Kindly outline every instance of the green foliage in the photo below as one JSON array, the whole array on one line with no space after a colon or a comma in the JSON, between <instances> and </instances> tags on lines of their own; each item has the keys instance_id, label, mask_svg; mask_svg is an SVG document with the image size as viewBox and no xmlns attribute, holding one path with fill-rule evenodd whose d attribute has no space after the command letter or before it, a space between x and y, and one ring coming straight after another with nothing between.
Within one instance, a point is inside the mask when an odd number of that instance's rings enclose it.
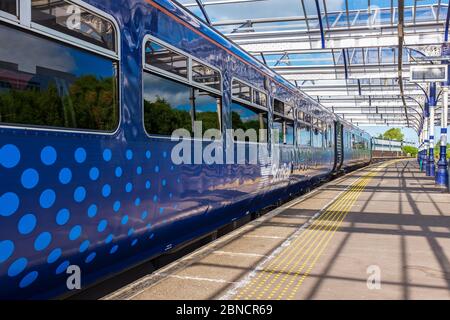
<instances>
[{"instance_id":1,"label":"green foliage","mask_svg":"<svg viewBox=\"0 0 450 320\"><path fill-rule=\"evenodd\" d=\"M401 130L400 128L393 128L388 130L383 134L383 138L387 140L404 141L404 135Z\"/></svg>"},{"instance_id":2,"label":"green foliage","mask_svg":"<svg viewBox=\"0 0 450 320\"><path fill-rule=\"evenodd\" d=\"M68 89L67 87L65 96L60 95L55 84L51 82L46 89L27 88L26 90L11 90L0 92L0 122L15 124L73 128L111 131L116 127L118 119L118 114L116 106L114 82L112 78L98 79L93 76L86 76L76 79Z\"/></svg>"},{"instance_id":3,"label":"green foliage","mask_svg":"<svg viewBox=\"0 0 450 320\"><path fill-rule=\"evenodd\" d=\"M190 111L172 109L169 103L164 98L157 97L155 102L144 101L144 117L145 127L148 133L150 133L171 136L174 130L183 128L187 130L192 134L192 123Z\"/></svg>"},{"instance_id":4,"label":"green foliage","mask_svg":"<svg viewBox=\"0 0 450 320\"><path fill-rule=\"evenodd\" d=\"M435 146L434 150L434 154L437 159L438 158L440 157L440 142L439 140ZM450 144L447 144L447 158L450 159Z\"/></svg>"},{"instance_id":5,"label":"green foliage","mask_svg":"<svg viewBox=\"0 0 450 320\"><path fill-rule=\"evenodd\" d=\"M411 146L403 146L403 148L402 149L405 154L408 154L412 156L412 157L416 157L418 153L418 148Z\"/></svg>"}]
</instances>

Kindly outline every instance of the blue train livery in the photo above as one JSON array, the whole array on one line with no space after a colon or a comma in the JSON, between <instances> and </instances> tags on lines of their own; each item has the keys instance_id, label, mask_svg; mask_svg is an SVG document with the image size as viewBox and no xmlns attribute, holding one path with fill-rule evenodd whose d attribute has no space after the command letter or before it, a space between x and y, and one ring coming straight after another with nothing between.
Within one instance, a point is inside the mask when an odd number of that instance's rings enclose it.
<instances>
[{"instance_id":1,"label":"blue train livery","mask_svg":"<svg viewBox=\"0 0 450 320\"><path fill-rule=\"evenodd\" d=\"M82 273L82 287L86 287L176 248L308 188L340 171L371 162L371 139L367 134L333 114L180 6L170 0L44 0L2 0L0 6L0 234L0 299L44 299L64 296L73 293L67 286L68 266L78 266ZM178 153L185 161L173 160L180 142L171 136L176 128L191 134L200 133L205 139L188 138L186 147L199 148L205 155L213 143L216 148L209 156L224 159L233 151L232 162L209 162L203 155ZM258 160L255 164L250 158L252 143L244 139L207 139L210 128L218 131L255 129L258 135Z\"/></svg>"}]
</instances>

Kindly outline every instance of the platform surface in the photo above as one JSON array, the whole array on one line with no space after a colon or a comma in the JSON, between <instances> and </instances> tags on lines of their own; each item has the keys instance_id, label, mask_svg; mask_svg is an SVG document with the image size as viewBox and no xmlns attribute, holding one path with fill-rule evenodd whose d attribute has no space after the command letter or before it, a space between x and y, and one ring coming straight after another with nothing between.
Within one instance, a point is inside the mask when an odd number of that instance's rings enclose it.
<instances>
[{"instance_id":1,"label":"platform surface","mask_svg":"<svg viewBox=\"0 0 450 320\"><path fill-rule=\"evenodd\" d=\"M183 258L103 298L105 299L252 299L390 299L450 299L450 195L419 171L416 160L397 160L370 166L329 183L314 191L281 207Z\"/></svg>"}]
</instances>

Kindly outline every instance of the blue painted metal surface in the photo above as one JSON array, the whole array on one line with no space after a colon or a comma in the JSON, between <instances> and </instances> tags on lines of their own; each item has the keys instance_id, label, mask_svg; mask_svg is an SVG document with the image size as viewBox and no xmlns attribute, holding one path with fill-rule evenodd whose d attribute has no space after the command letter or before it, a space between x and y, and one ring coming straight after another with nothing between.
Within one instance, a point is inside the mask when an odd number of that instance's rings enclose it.
<instances>
[{"instance_id":1,"label":"blue painted metal surface","mask_svg":"<svg viewBox=\"0 0 450 320\"><path fill-rule=\"evenodd\" d=\"M434 154L434 145L430 145L427 164L426 175L434 177L436 173L436 168ZM437 104L436 93L436 83L431 83L430 85L429 106L429 111L431 107L435 109ZM430 138L429 136L430 141L435 141L434 132L430 132ZM434 122L434 117L433 120ZM434 123L433 126L434 128Z\"/></svg>"},{"instance_id":2,"label":"blue painted metal surface","mask_svg":"<svg viewBox=\"0 0 450 320\"><path fill-rule=\"evenodd\" d=\"M112 136L48 131L0 128L0 169L2 180L0 187L0 298L48 298L68 293L66 286L66 270L69 265L81 266L83 287L165 252L184 242L197 238L251 212L257 211L330 174L334 163L334 146L319 149L282 146L280 150L280 164L274 171L258 165L174 165L171 161L171 151L176 142L148 136L144 132L142 120L142 48L144 35L151 34L220 69L223 75L223 100L224 126L230 128L231 78L236 76L264 89L264 72L273 77L270 81L270 97L291 98L295 91L292 85L269 70L205 25L189 16L170 1L129 1L89 0L88 3L116 18L121 34L120 87L122 92L120 103L122 116L119 130ZM345 151L345 165L350 166L370 162L370 150L356 150L348 147ZM332 125L334 118L312 104L303 111L312 112ZM351 127L346 127L350 133L362 134ZM171 13L185 22L177 21L166 12ZM305 99L297 93L296 102Z\"/></svg>"}]
</instances>

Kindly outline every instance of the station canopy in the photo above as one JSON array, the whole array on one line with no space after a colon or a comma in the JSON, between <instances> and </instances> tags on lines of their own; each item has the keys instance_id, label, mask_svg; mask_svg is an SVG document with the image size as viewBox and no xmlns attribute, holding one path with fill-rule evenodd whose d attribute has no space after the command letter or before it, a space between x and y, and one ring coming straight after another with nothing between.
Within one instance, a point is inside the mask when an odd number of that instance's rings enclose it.
<instances>
[{"instance_id":1,"label":"station canopy","mask_svg":"<svg viewBox=\"0 0 450 320\"><path fill-rule=\"evenodd\" d=\"M249 52L256 58L286 78L300 89L343 118L360 126L400 126L409 127L419 131L423 123L423 110L430 97L430 83L418 83L410 81L410 66L418 64L442 64L441 51L448 34L449 0L178 0L189 10ZM440 112L442 96L442 87L438 82L437 91L438 106L436 113L436 124L440 125Z\"/></svg>"}]
</instances>

